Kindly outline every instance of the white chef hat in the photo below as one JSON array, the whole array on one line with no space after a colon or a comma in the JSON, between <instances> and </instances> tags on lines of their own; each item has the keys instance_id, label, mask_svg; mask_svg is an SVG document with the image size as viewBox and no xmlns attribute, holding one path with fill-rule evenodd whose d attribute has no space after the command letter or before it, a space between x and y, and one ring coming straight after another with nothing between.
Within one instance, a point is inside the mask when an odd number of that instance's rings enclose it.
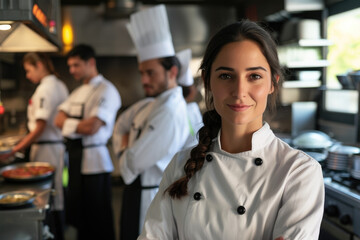
<instances>
[{"instance_id":1,"label":"white chef hat","mask_svg":"<svg viewBox=\"0 0 360 240\"><path fill-rule=\"evenodd\" d=\"M175 55L175 53L168 21L165 5L161 4L135 13L130 16L130 23L126 25L138 53L138 61L141 62L152 59L173 56Z\"/></svg>"},{"instance_id":2,"label":"white chef hat","mask_svg":"<svg viewBox=\"0 0 360 240\"><path fill-rule=\"evenodd\" d=\"M178 81L179 85L184 86L191 86L194 82L194 81L189 64L192 57L192 54L191 49L186 49L176 53L176 56L179 60L181 64L181 70L179 74Z\"/></svg>"}]
</instances>

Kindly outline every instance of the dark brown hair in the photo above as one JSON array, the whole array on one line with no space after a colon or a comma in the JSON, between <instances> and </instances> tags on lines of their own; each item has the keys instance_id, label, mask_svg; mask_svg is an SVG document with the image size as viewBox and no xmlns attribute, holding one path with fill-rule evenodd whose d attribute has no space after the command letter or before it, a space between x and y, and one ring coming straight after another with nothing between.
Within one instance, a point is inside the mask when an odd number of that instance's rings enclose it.
<instances>
[{"instance_id":1,"label":"dark brown hair","mask_svg":"<svg viewBox=\"0 0 360 240\"><path fill-rule=\"evenodd\" d=\"M84 44L78 44L70 50L67 54L67 58L75 57L79 57L81 60L86 61L87 61L92 58L96 59L96 54L94 49L92 46Z\"/></svg>"},{"instance_id":2,"label":"dark brown hair","mask_svg":"<svg viewBox=\"0 0 360 240\"><path fill-rule=\"evenodd\" d=\"M174 66L176 66L178 69L178 73L176 77L178 78L180 73L181 68L181 64L177 57L175 56L171 56L167 57L159 58L160 63L164 68L167 72L169 70Z\"/></svg>"},{"instance_id":3,"label":"dark brown hair","mask_svg":"<svg viewBox=\"0 0 360 240\"><path fill-rule=\"evenodd\" d=\"M36 65L37 62L41 62L49 73L52 74L56 75L58 78L58 75L55 70L54 66L50 58L47 54L39 52L30 52L26 54L25 54L23 58L23 63L28 63L34 66L36 66Z\"/></svg>"},{"instance_id":4,"label":"dark brown hair","mask_svg":"<svg viewBox=\"0 0 360 240\"><path fill-rule=\"evenodd\" d=\"M185 175L176 181L165 190L173 198L180 198L188 194L187 189L188 182L193 175L203 167L206 154L210 149L213 140L217 135L221 126L221 118L214 108L212 95L210 88L210 75L213 62L224 45L231 43L246 40L251 40L255 42L259 45L262 52L269 64L271 69L271 79L274 89L273 93L269 96L270 110L275 109L275 106L279 89L279 83L282 78L282 72L278 58L276 45L270 34L263 28L256 23L248 20L243 20L229 25L223 28L212 37L207 47L200 67L205 90L205 100L208 111L204 113L203 118L204 126L198 131L199 141L198 145L191 150L190 157L187 161L184 167Z\"/></svg>"}]
</instances>

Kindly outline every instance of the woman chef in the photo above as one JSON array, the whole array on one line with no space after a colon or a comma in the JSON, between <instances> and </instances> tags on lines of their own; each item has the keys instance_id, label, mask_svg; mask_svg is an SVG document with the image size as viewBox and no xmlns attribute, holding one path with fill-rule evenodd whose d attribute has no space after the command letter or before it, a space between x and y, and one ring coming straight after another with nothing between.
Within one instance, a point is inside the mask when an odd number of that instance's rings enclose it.
<instances>
[{"instance_id":1,"label":"woman chef","mask_svg":"<svg viewBox=\"0 0 360 240\"><path fill-rule=\"evenodd\" d=\"M319 231L323 213L324 195L324 187L321 167L317 162L303 152L292 148L275 136L263 119L268 97L274 102L277 94L281 73L275 44L270 35L254 22L245 20L225 27L212 38L206 50L201 67L209 111L204 114L204 126L199 133L199 144L191 150L182 151L175 156L164 173L159 190L148 211L140 239L307 239L318 239Z\"/></svg>"},{"instance_id":2,"label":"woman chef","mask_svg":"<svg viewBox=\"0 0 360 240\"><path fill-rule=\"evenodd\" d=\"M27 113L28 121L27 125L30 132L14 147L9 155L13 155L17 152L31 145L30 156L30 161L48 162L56 167L55 178L55 188L56 192L54 202L54 211L63 211L63 196L62 181L63 155L65 148L63 144L63 139L60 130L54 126L53 120L57 111L57 106L65 100L68 96L68 90L64 83L57 78L51 59L43 53L38 53L32 52L26 54L23 59L23 65L26 73L26 77L34 84L39 84L36 89L29 102Z\"/></svg>"}]
</instances>

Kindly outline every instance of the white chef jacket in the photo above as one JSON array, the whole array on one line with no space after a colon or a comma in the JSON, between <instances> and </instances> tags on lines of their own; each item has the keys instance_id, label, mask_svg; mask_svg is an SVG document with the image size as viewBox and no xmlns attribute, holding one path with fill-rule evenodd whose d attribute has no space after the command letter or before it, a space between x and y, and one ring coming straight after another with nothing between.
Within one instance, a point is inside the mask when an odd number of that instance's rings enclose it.
<instances>
[{"instance_id":1,"label":"white chef jacket","mask_svg":"<svg viewBox=\"0 0 360 240\"><path fill-rule=\"evenodd\" d=\"M46 125L44 130L37 140L37 142L45 141L58 142L64 141L63 140L61 132L54 124L54 119L56 115L58 105L62 103L68 96L68 90L64 83L58 79L55 75L48 75L41 80L30 100L27 111L28 121L28 127L30 131L34 131L36 127L36 120L46 120ZM55 189L58 193L55 195L54 208L56 210L63 210L62 180L63 158L65 147L62 143L58 143L56 144L32 144L30 152L30 160L32 161L47 162L56 167L55 178Z\"/></svg>"},{"instance_id":2,"label":"white chef jacket","mask_svg":"<svg viewBox=\"0 0 360 240\"><path fill-rule=\"evenodd\" d=\"M112 139L112 144L113 150L117 158L124 149L122 149L122 136L130 132L132 123L135 117L149 102L154 100L154 98L145 98L135 103L128 108L122 113L120 115L116 121L114 128Z\"/></svg>"},{"instance_id":3,"label":"white chef jacket","mask_svg":"<svg viewBox=\"0 0 360 240\"><path fill-rule=\"evenodd\" d=\"M184 149L198 144L197 134L199 130L203 125L202 117L198 104L195 102L189 102L191 103L187 103L187 111L189 120L190 128L190 133L186 142L184 146Z\"/></svg>"},{"instance_id":4,"label":"white chef jacket","mask_svg":"<svg viewBox=\"0 0 360 240\"><path fill-rule=\"evenodd\" d=\"M164 171L171 159L183 146L189 134L189 129L186 106L186 103L183 97L181 87L176 87L162 93L152 101L147 104L134 118L129 136L129 143L128 148L124 151L119 160L120 171L125 183L130 184L136 179L139 174L141 175L141 182L142 186L150 186L159 185ZM142 190L140 214L140 230L145 218L146 211L158 189L150 189ZM141 130L140 135L136 138Z\"/></svg>"},{"instance_id":5,"label":"white chef jacket","mask_svg":"<svg viewBox=\"0 0 360 240\"><path fill-rule=\"evenodd\" d=\"M113 170L113 166L109 152L106 146L108 139L111 137L115 120L116 114L121 105L121 101L120 96L115 86L100 74L93 78L92 78L88 84L83 84L72 92L67 100L59 106L59 110L63 111L70 116L77 116L86 119L93 117L97 117L105 123L94 135L85 135L77 134L76 131L77 126L80 120L73 118L68 118L64 123L62 130L63 136L74 139L81 137L84 148L83 151L81 174L94 174L114 171ZM89 146L93 146L98 145L97 147L86 147Z\"/></svg>"},{"instance_id":6,"label":"white chef jacket","mask_svg":"<svg viewBox=\"0 0 360 240\"><path fill-rule=\"evenodd\" d=\"M324 187L321 167L319 163L303 152L292 148L274 135L266 122L263 127L253 134L252 141L252 150L235 154L228 153L221 149L220 134L214 139L211 151L207 153L202 169L191 178L188 184L188 195L179 200L170 198L168 194L164 195L164 190L176 180L184 175L183 167L189 157L190 149L177 154L171 162L165 172L159 190L148 211L141 236L137 239L189 239L193 240L212 239L274 239L282 235L284 239L299 240L313 240L318 239L324 204Z\"/></svg>"}]
</instances>

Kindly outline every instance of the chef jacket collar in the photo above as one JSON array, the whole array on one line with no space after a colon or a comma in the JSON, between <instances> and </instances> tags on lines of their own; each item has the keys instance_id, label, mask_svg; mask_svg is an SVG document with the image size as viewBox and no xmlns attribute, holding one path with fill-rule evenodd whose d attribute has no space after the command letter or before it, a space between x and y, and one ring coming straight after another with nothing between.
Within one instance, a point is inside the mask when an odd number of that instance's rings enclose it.
<instances>
[{"instance_id":1,"label":"chef jacket collar","mask_svg":"<svg viewBox=\"0 0 360 240\"><path fill-rule=\"evenodd\" d=\"M55 81L57 79L55 75L51 74L52 75L48 75L41 79L40 84L42 84Z\"/></svg>"},{"instance_id":2,"label":"chef jacket collar","mask_svg":"<svg viewBox=\"0 0 360 240\"><path fill-rule=\"evenodd\" d=\"M229 155L229 154L233 156L240 155L248 155L252 153L257 150L259 150L263 148L271 142L271 141L275 136L267 122L264 122L262 127L260 129L253 133L252 138L252 150L250 151L234 154L229 153L223 150L222 150L220 141L221 129L219 131L217 138L214 139L215 143L214 148L223 153L227 155Z\"/></svg>"},{"instance_id":3,"label":"chef jacket collar","mask_svg":"<svg viewBox=\"0 0 360 240\"><path fill-rule=\"evenodd\" d=\"M156 100L160 103L161 103L167 100L170 96L174 94L175 95L182 95L182 88L178 86L173 88L172 88L165 91L158 96L157 95Z\"/></svg>"},{"instance_id":4,"label":"chef jacket collar","mask_svg":"<svg viewBox=\"0 0 360 240\"><path fill-rule=\"evenodd\" d=\"M92 78L89 82L89 84L93 85L97 85L99 83L103 80L103 76L102 74L98 74L98 75Z\"/></svg>"}]
</instances>

